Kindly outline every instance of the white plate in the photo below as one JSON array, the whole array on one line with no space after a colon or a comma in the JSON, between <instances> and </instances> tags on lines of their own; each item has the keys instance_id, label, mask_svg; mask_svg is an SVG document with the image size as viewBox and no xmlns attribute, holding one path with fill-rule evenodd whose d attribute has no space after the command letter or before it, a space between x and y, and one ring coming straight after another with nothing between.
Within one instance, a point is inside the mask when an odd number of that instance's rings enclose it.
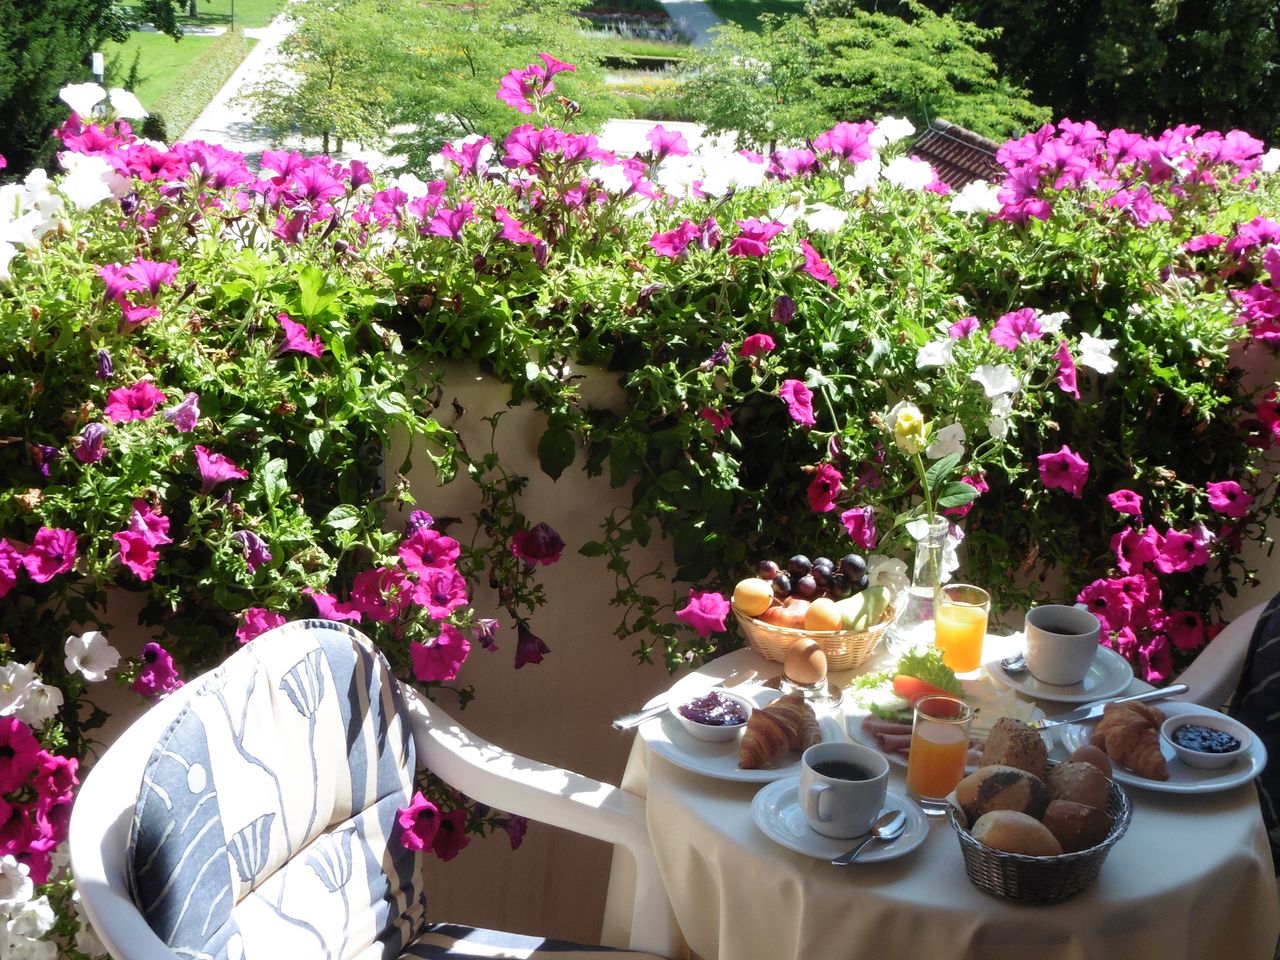
<instances>
[{"instance_id":1,"label":"white plate","mask_svg":"<svg viewBox=\"0 0 1280 960\"><path fill-rule=\"evenodd\" d=\"M655 753L681 768L718 779L747 782L766 783L799 773L800 751L788 751L770 766L754 769L738 768L739 742L741 734L727 741L715 742L702 741L689 734L668 710L660 717L644 722L639 729L639 734ZM817 714L824 741L844 742L844 732L838 719L823 711ZM770 689L739 687L734 690L748 696L760 706L780 696L778 691ZM686 696L700 688L695 686L685 691L678 684L671 693L672 698ZM711 685L702 678L705 687Z\"/></svg>"},{"instance_id":2,"label":"white plate","mask_svg":"<svg viewBox=\"0 0 1280 960\"><path fill-rule=\"evenodd\" d=\"M987 672L995 680L1029 697L1041 700L1069 703L1088 703L1121 694L1133 680L1133 670L1125 658L1106 647L1099 645L1097 653L1083 681L1073 685L1054 685L1043 683L1027 672L1012 676L1005 671L998 660L984 665Z\"/></svg>"},{"instance_id":3,"label":"white plate","mask_svg":"<svg viewBox=\"0 0 1280 960\"><path fill-rule=\"evenodd\" d=\"M752 801L753 819L764 834L781 845L801 854L828 861L851 849L856 839L831 839L815 832L808 825L798 799L798 777L790 777L770 784L759 791ZM901 810L906 814L907 822L904 832L895 840L887 842L874 841L865 848L853 865L890 860L902 856L918 847L928 835L928 819L915 802L888 790L885 802L885 810Z\"/></svg>"},{"instance_id":4,"label":"white plate","mask_svg":"<svg viewBox=\"0 0 1280 960\"><path fill-rule=\"evenodd\" d=\"M1255 733L1251 747L1229 767L1213 770L1207 770L1190 766L1179 761L1169 745L1161 741L1161 748L1167 762L1169 779L1165 781L1154 780L1138 776L1118 764L1113 764L1114 779L1124 784L1160 792L1179 793L1210 793L1229 789L1252 780L1261 773L1267 762L1267 753L1259 738ZM1088 742L1098 720L1067 724L1060 728L1063 746L1071 752ZM1215 713L1212 709L1191 703L1173 700L1167 700L1152 704L1167 716L1185 716L1211 715Z\"/></svg>"}]
</instances>

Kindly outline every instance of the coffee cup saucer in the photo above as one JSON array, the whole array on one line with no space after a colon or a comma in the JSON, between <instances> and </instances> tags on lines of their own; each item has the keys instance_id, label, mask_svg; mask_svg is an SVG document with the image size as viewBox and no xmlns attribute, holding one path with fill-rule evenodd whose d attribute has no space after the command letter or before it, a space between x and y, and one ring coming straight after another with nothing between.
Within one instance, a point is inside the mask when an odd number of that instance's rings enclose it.
<instances>
[{"instance_id":1,"label":"coffee cup saucer","mask_svg":"<svg viewBox=\"0 0 1280 960\"><path fill-rule=\"evenodd\" d=\"M1100 644L1084 678L1079 684L1065 685L1047 684L1037 679L1028 671L1010 675L997 659L984 664L984 668L992 680L1036 700L1083 704L1117 695L1126 690L1133 679L1132 667L1124 657Z\"/></svg>"},{"instance_id":2,"label":"coffee cup saucer","mask_svg":"<svg viewBox=\"0 0 1280 960\"><path fill-rule=\"evenodd\" d=\"M817 833L810 828L799 802L798 777L792 776L769 784L756 793L752 803L753 820L763 833L778 844L804 855L828 861L850 849L858 838L832 839ZM904 833L892 841L871 843L858 855L857 863L870 863L896 859L916 849L928 835L928 819L915 802L890 790L886 794L884 810L902 810L908 818Z\"/></svg>"}]
</instances>

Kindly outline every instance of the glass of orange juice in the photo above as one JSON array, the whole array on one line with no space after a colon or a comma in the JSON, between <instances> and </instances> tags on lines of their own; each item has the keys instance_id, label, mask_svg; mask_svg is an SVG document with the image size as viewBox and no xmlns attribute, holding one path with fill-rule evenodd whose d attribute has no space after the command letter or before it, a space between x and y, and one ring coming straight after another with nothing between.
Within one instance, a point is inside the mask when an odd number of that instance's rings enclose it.
<instances>
[{"instance_id":1,"label":"glass of orange juice","mask_svg":"<svg viewBox=\"0 0 1280 960\"><path fill-rule=\"evenodd\" d=\"M941 587L941 600L936 617L936 645L942 652L944 663L957 673L968 673L978 669L982 661L982 650L990 609L990 596L984 589L966 584L949 584Z\"/></svg>"},{"instance_id":2,"label":"glass of orange juice","mask_svg":"<svg viewBox=\"0 0 1280 960\"><path fill-rule=\"evenodd\" d=\"M908 794L932 817L946 813L946 797L964 776L972 711L964 701L948 696L935 695L921 698L915 705L912 737L908 756L907 779Z\"/></svg>"}]
</instances>

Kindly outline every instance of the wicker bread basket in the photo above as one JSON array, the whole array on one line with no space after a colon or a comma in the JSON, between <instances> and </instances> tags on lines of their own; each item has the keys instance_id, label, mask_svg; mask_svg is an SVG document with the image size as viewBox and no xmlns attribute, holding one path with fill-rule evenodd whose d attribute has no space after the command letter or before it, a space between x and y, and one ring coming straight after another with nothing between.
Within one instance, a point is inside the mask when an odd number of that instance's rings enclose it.
<instances>
[{"instance_id":1,"label":"wicker bread basket","mask_svg":"<svg viewBox=\"0 0 1280 960\"><path fill-rule=\"evenodd\" d=\"M1054 856L1030 856L995 850L975 840L963 824L963 814L953 805L948 806L948 818L959 840L967 874L972 882L987 893L1014 902L1030 904L1047 904L1062 901L1078 893L1095 879L1109 851L1126 831L1132 816L1131 802L1120 786L1113 781L1109 788L1107 811L1111 818L1112 826L1106 838L1095 846L1085 850Z\"/></svg>"},{"instance_id":2,"label":"wicker bread basket","mask_svg":"<svg viewBox=\"0 0 1280 960\"><path fill-rule=\"evenodd\" d=\"M819 644L826 658L828 669L836 671L850 670L860 666L871 654L892 623L895 615L894 607L890 605L884 612L879 622L865 631L811 631L775 626L745 615L735 608L734 613L755 652L769 660L782 663L793 644L802 638L810 638Z\"/></svg>"}]
</instances>

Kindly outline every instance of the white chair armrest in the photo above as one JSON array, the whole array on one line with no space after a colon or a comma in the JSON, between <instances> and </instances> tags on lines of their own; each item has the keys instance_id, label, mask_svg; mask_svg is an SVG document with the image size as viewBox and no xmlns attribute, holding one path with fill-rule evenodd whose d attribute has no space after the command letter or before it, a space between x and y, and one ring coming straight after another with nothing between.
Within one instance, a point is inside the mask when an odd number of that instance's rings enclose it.
<instances>
[{"instance_id":1,"label":"white chair armrest","mask_svg":"<svg viewBox=\"0 0 1280 960\"><path fill-rule=\"evenodd\" d=\"M1219 709L1227 702L1239 683L1251 638L1259 616L1267 605L1265 601L1250 608L1234 620L1198 654L1194 660L1177 679L1190 687L1186 699L1204 706Z\"/></svg>"},{"instance_id":2,"label":"white chair armrest","mask_svg":"<svg viewBox=\"0 0 1280 960\"><path fill-rule=\"evenodd\" d=\"M473 734L442 709L403 683L419 763L471 798L499 809L624 847L635 864L635 899L629 948L673 957L682 949L664 932L671 929L671 911L649 840L644 800L615 786L509 752Z\"/></svg>"}]
</instances>

